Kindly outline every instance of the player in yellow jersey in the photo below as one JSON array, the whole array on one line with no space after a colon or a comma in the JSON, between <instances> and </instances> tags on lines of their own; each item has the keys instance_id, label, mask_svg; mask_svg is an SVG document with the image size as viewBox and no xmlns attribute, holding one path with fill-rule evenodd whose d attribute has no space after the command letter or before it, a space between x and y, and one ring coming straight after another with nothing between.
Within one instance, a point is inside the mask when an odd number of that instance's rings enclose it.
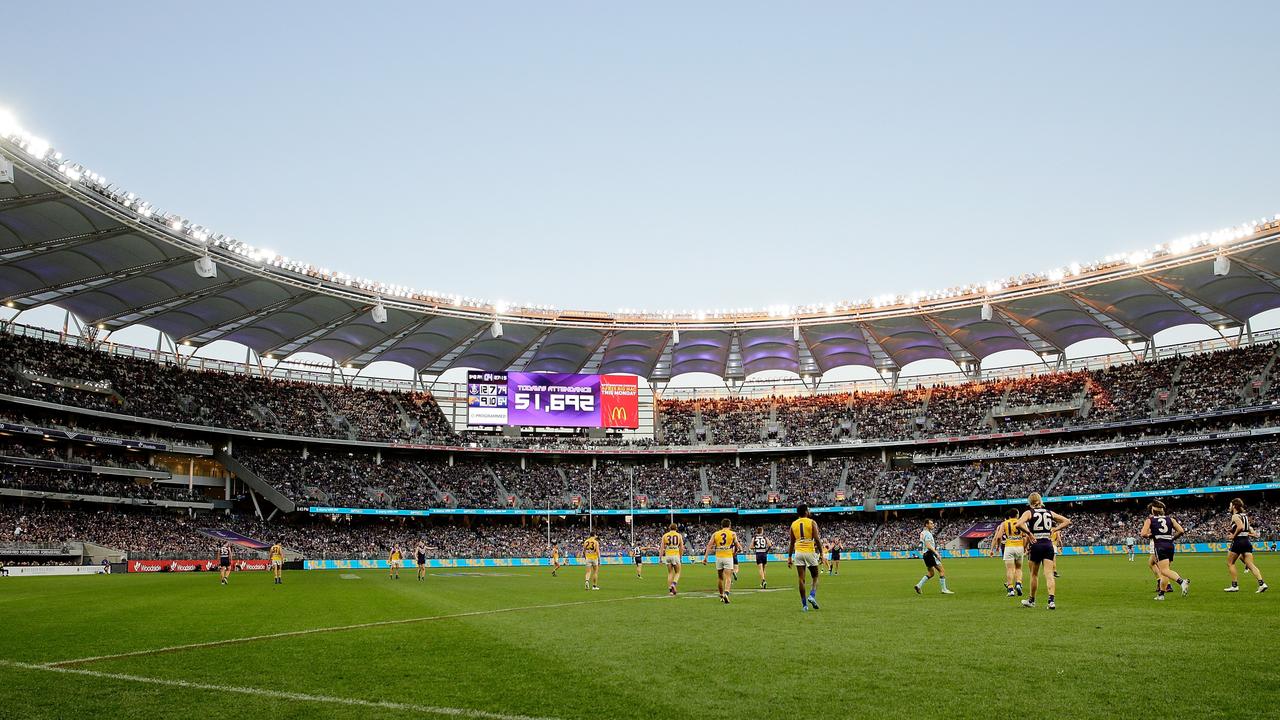
<instances>
[{"instance_id":1,"label":"player in yellow jersey","mask_svg":"<svg viewBox=\"0 0 1280 720\"><path fill-rule=\"evenodd\" d=\"M662 537L661 542L662 563L667 567L668 591L671 596L677 595L682 566L682 556L686 553L684 537L678 532L676 523L671 523Z\"/></svg>"},{"instance_id":2,"label":"player in yellow jersey","mask_svg":"<svg viewBox=\"0 0 1280 720\"><path fill-rule=\"evenodd\" d=\"M557 544L553 544L551 547L551 551L550 560L552 569L551 573L553 577L557 575L558 569L563 566L560 550Z\"/></svg>"},{"instance_id":3,"label":"player in yellow jersey","mask_svg":"<svg viewBox=\"0 0 1280 720\"><path fill-rule=\"evenodd\" d=\"M583 555L586 568L584 580L584 589L591 590L599 590L598 584L601 550L600 542L595 533L591 532L589 536L583 543Z\"/></svg>"},{"instance_id":4,"label":"player in yellow jersey","mask_svg":"<svg viewBox=\"0 0 1280 720\"><path fill-rule=\"evenodd\" d=\"M282 574L284 559L282 544L278 542L271 546L269 553L270 562L274 575L274 580L273 584L282 584Z\"/></svg>"},{"instance_id":5,"label":"player in yellow jersey","mask_svg":"<svg viewBox=\"0 0 1280 720\"><path fill-rule=\"evenodd\" d=\"M704 555L704 565L708 562L713 549L716 557L717 583L719 595L723 603L728 604L735 568L736 554L742 550L736 534L731 528L731 519L725 518L722 522L721 529L714 532L707 544Z\"/></svg>"},{"instance_id":6,"label":"player in yellow jersey","mask_svg":"<svg viewBox=\"0 0 1280 720\"><path fill-rule=\"evenodd\" d=\"M1025 556L1025 542L1017 522L1019 511L1015 508L1010 508L1007 512L1007 519L998 526L991 539L991 555L995 556L1000 552L1003 543L1003 557L1005 568L1005 588L1008 597L1022 596L1023 563Z\"/></svg>"},{"instance_id":7,"label":"player in yellow jersey","mask_svg":"<svg viewBox=\"0 0 1280 720\"><path fill-rule=\"evenodd\" d=\"M393 544L388 556L389 578L399 580L399 575L398 573L403 559L403 554L398 544Z\"/></svg>"},{"instance_id":8,"label":"player in yellow jersey","mask_svg":"<svg viewBox=\"0 0 1280 720\"><path fill-rule=\"evenodd\" d=\"M810 606L815 610L819 609L816 594L820 573L821 557L817 551L821 546L820 533L816 522L811 518L807 505L800 505L797 509L797 519L791 524L788 547L788 567L795 566L798 574L798 586L802 602L802 611L808 611ZM806 596L806 571L811 575L812 587Z\"/></svg>"}]
</instances>

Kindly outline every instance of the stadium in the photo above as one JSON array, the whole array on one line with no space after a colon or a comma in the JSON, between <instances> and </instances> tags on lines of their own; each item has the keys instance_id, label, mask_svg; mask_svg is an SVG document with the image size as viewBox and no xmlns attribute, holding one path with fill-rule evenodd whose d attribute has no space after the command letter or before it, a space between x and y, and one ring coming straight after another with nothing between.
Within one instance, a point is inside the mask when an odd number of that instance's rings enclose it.
<instances>
[{"instance_id":1,"label":"stadium","mask_svg":"<svg viewBox=\"0 0 1280 720\"><path fill-rule=\"evenodd\" d=\"M497 719L666 716L971 717L1039 710L1063 717L1133 717L1157 708L1191 718L1271 713L1279 620L1267 587L1280 539L1280 331L1263 323L1280 305L1280 215L1271 215L1095 260L932 291L800 305L677 311L574 309L508 302L358 278L247 243L157 206L70 158L0 110L0 603L7 621L0 637L0 715L7 717L468 717ZM1000 557L1032 495L1069 520L1055 534L1058 606L1018 571L1016 588ZM1181 592L1148 566L1153 501L1175 518ZM809 600L791 565L803 507L821 531ZM1162 344L1156 336L1183 327L1206 329L1208 338ZM680 533L679 583L671 583L669 532ZM116 339L139 327L155 334L150 347ZM991 357L1016 351L1035 361L994 366ZM1101 339L1112 352L1084 355L1072 349ZM241 359L201 354L232 343ZM717 564L733 555L733 590ZM716 540L731 525L739 545Z\"/></svg>"}]
</instances>

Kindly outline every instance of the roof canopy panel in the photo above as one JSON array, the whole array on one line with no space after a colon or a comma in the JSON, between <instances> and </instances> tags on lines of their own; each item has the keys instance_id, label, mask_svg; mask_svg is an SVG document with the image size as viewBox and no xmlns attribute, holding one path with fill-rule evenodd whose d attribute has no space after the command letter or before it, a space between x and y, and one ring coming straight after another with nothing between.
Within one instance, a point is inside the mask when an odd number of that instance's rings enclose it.
<instances>
[{"instance_id":1,"label":"roof canopy panel","mask_svg":"<svg viewBox=\"0 0 1280 720\"><path fill-rule=\"evenodd\" d=\"M503 323L503 335L497 338L491 337L491 333L484 333L482 338L474 341L450 363L450 367L467 367L481 370L498 371L509 369L511 365L543 332L543 328L532 326Z\"/></svg>"},{"instance_id":2,"label":"roof canopy panel","mask_svg":"<svg viewBox=\"0 0 1280 720\"><path fill-rule=\"evenodd\" d=\"M453 349L473 337L482 326L481 322L458 318L438 316L428 319L380 355L377 360L400 362L420 371L435 363Z\"/></svg>"},{"instance_id":3,"label":"roof canopy panel","mask_svg":"<svg viewBox=\"0 0 1280 720\"><path fill-rule=\"evenodd\" d=\"M415 315L397 310L388 310L386 323L374 323L371 312L363 313L352 319L339 325L302 348L299 352L312 352L328 357L337 363L344 365L370 348L384 342L389 338L409 328L417 320Z\"/></svg>"},{"instance_id":4,"label":"roof canopy panel","mask_svg":"<svg viewBox=\"0 0 1280 720\"><path fill-rule=\"evenodd\" d=\"M1174 286L1182 293L1238 322L1243 322L1257 314L1280 306L1280 292L1274 283L1266 280L1256 272L1246 267L1243 262L1233 262L1227 275L1219 276L1213 272L1213 262L1203 262L1153 274L1158 281Z\"/></svg>"},{"instance_id":5,"label":"roof canopy panel","mask_svg":"<svg viewBox=\"0 0 1280 720\"><path fill-rule=\"evenodd\" d=\"M981 360L995 353L1011 350L1033 350L1029 342L998 315L993 313L991 320L982 320L981 307L972 307L932 314L927 317L976 359Z\"/></svg>"},{"instance_id":6,"label":"roof canopy panel","mask_svg":"<svg viewBox=\"0 0 1280 720\"><path fill-rule=\"evenodd\" d=\"M1274 281L1280 274L1280 244L1269 244L1230 253L1228 258L1242 263L1263 275L1266 279Z\"/></svg>"},{"instance_id":7,"label":"roof canopy panel","mask_svg":"<svg viewBox=\"0 0 1280 720\"><path fill-rule=\"evenodd\" d=\"M953 355L939 338L920 316L912 315L862 323L865 329L888 354L899 369L910 363L926 359L954 360Z\"/></svg>"},{"instance_id":8,"label":"roof canopy panel","mask_svg":"<svg viewBox=\"0 0 1280 720\"><path fill-rule=\"evenodd\" d=\"M660 332L629 330L614 333L606 348L600 368L600 373L627 373L647 378L651 376L670 337L670 332Z\"/></svg>"},{"instance_id":9,"label":"roof canopy panel","mask_svg":"<svg viewBox=\"0 0 1280 720\"><path fill-rule=\"evenodd\" d=\"M1176 326L1206 322L1153 283L1140 278L1128 278L1082 288L1071 293L1076 299L1148 337L1152 337L1158 332Z\"/></svg>"},{"instance_id":10,"label":"roof canopy panel","mask_svg":"<svg viewBox=\"0 0 1280 720\"><path fill-rule=\"evenodd\" d=\"M800 367L799 352L792 329L788 328L776 327L743 331L739 337L744 371L746 375L768 370L785 370L799 374Z\"/></svg>"},{"instance_id":11,"label":"roof canopy panel","mask_svg":"<svg viewBox=\"0 0 1280 720\"><path fill-rule=\"evenodd\" d=\"M1030 331L1060 350L1082 340L1115 337L1113 333L1071 299L1062 295L1044 295L1012 301L998 305L1000 309Z\"/></svg>"},{"instance_id":12,"label":"roof canopy panel","mask_svg":"<svg viewBox=\"0 0 1280 720\"><path fill-rule=\"evenodd\" d=\"M533 357L523 369L529 372L566 373L576 373L581 369L604 338L604 332L581 328L564 328L550 332L540 345Z\"/></svg>"},{"instance_id":13,"label":"roof canopy panel","mask_svg":"<svg viewBox=\"0 0 1280 720\"><path fill-rule=\"evenodd\" d=\"M0 140L0 154L14 162L15 182L0 184L0 300L24 311L46 304L66 308L90 324L113 331L142 324L197 346L221 340L241 343L263 354L312 352L355 367L378 361L398 362L428 374L462 366L493 370L629 373L659 381L695 371L736 379L772 369L807 374L853 365L897 369L928 358L967 363L1007 350L1050 351L1099 337L1132 342L1180 325L1245 321L1261 312L1280 307L1280 223L1256 223L1228 238L1208 240L1182 255L1158 250L1127 263L1097 264L1075 274L1043 275L981 294L966 288L960 295L930 294L883 305L869 303L801 310L798 316L744 313L712 320L584 311L569 314L517 305L501 314L502 338L491 337L495 310L435 296L409 296L397 289L321 272L281 258L266 259L227 238L209 234L167 214L142 212L120 194L33 159L8 140ZM217 277L199 278L192 263L207 252L217 264ZM1223 276L1213 273L1215 253L1227 253L1232 265ZM370 311L380 303L387 309L387 323L374 322ZM990 303L991 319L983 321L981 304Z\"/></svg>"},{"instance_id":14,"label":"roof canopy panel","mask_svg":"<svg viewBox=\"0 0 1280 720\"><path fill-rule=\"evenodd\" d=\"M802 326L801 331L802 336L819 369L824 373L838 367L856 365L875 367L876 363L862 330L854 323L833 323L829 324Z\"/></svg>"},{"instance_id":15,"label":"roof canopy panel","mask_svg":"<svg viewBox=\"0 0 1280 720\"><path fill-rule=\"evenodd\" d=\"M671 350L672 361L670 374L672 377L691 372L704 372L724 377L728 361L731 338L730 333L724 330L696 331L682 331L680 343Z\"/></svg>"}]
</instances>

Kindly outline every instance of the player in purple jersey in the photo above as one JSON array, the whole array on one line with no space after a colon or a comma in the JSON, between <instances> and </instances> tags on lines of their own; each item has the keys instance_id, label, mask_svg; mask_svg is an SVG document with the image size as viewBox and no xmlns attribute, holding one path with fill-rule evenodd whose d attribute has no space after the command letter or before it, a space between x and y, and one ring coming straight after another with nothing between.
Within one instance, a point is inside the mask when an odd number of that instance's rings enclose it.
<instances>
[{"instance_id":1,"label":"player in purple jersey","mask_svg":"<svg viewBox=\"0 0 1280 720\"><path fill-rule=\"evenodd\" d=\"M1166 588L1172 585L1161 585L1162 581L1178 584L1181 588L1183 597L1189 593L1189 580L1181 576L1170 567L1174 557L1176 540L1185 534L1184 528L1173 518L1167 515L1165 505L1160 501L1155 501L1149 505L1150 516L1145 520L1140 532L1141 537L1152 539L1153 545L1153 555L1154 567L1157 573L1157 594L1155 600L1164 601Z\"/></svg>"},{"instance_id":2,"label":"player in purple jersey","mask_svg":"<svg viewBox=\"0 0 1280 720\"><path fill-rule=\"evenodd\" d=\"M1164 578L1159 569L1156 553L1155 543L1153 540L1148 543L1149 556L1148 561L1148 568L1156 579L1156 589L1157 593L1162 591L1166 592L1172 589L1171 584Z\"/></svg>"},{"instance_id":3,"label":"player in purple jersey","mask_svg":"<svg viewBox=\"0 0 1280 720\"><path fill-rule=\"evenodd\" d=\"M761 589L767 589L766 569L768 562L768 554L773 548L773 544L771 540L765 536L763 527L757 527L752 538L751 545L758 570L759 580Z\"/></svg>"},{"instance_id":4,"label":"player in purple jersey","mask_svg":"<svg viewBox=\"0 0 1280 720\"><path fill-rule=\"evenodd\" d=\"M224 541L218 548L219 558L220 584L227 585L232 571L233 555L233 551L230 543Z\"/></svg>"},{"instance_id":5,"label":"player in purple jersey","mask_svg":"<svg viewBox=\"0 0 1280 720\"><path fill-rule=\"evenodd\" d=\"M1056 609L1056 582L1054 577L1055 555L1053 536L1072 523L1069 519L1044 507L1041 495L1033 492L1028 498L1030 509L1022 513L1018 520L1018 526L1023 535L1032 539L1028 554L1030 569L1030 589L1029 598L1022 601L1021 606L1034 608L1039 581L1040 569L1044 568L1045 582L1048 598L1048 610Z\"/></svg>"},{"instance_id":6,"label":"player in purple jersey","mask_svg":"<svg viewBox=\"0 0 1280 720\"><path fill-rule=\"evenodd\" d=\"M1237 560L1242 560L1246 567L1246 572L1251 572L1258 583L1257 593L1264 593L1268 587L1253 559L1253 550L1252 539L1258 535L1245 511L1243 500L1235 497L1230 504L1231 517L1228 535L1231 544L1227 559L1231 585L1224 590L1228 592L1239 592L1236 564Z\"/></svg>"}]
</instances>

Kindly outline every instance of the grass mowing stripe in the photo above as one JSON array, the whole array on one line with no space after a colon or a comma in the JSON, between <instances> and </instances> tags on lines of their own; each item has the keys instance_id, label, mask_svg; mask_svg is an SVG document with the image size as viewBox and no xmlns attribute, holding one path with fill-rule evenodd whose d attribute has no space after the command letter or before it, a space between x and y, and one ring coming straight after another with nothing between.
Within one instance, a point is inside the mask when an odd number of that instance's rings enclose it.
<instances>
[{"instance_id":1,"label":"grass mowing stripe","mask_svg":"<svg viewBox=\"0 0 1280 720\"><path fill-rule=\"evenodd\" d=\"M128 682L141 683L188 689L242 694L275 699L324 704L331 704L412 712L453 717L477 718L483 720L559 720L555 718L498 713L474 709L442 707L385 701L376 701L274 690L243 686L222 685L97 671L80 668L58 667L4 660L0 660L0 665L27 670L70 674Z\"/></svg>"},{"instance_id":2,"label":"grass mowing stripe","mask_svg":"<svg viewBox=\"0 0 1280 720\"><path fill-rule=\"evenodd\" d=\"M247 643L267 640L399 625L536 610L551 609L645 599L666 599L668 595L643 595L523 606L410 618L378 621L338 626L332 626L274 633L148 649L50 662L41 665L48 668L59 668L95 662L161 654L189 650Z\"/></svg>"}]
</instances>

